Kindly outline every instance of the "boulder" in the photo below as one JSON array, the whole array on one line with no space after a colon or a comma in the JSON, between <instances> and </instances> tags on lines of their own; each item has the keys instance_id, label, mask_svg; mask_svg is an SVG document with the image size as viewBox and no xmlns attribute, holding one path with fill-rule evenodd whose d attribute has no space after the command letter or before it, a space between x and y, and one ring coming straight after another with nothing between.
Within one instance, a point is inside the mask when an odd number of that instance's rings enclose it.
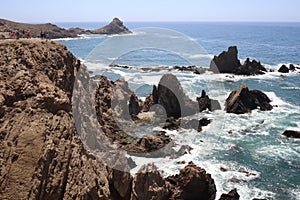
<instances>
[{"instance_id":1,"label":"boulder","mask_svg":"<svg viewBox=\"0 0 300 200\"><path fill-rule=\"evenodd\" d=\"M239 89L235 91L232 92L226 100L225 108L228 113L242 114L245 113L251 112L251 110L255 109L260 106L260 110L271 110L273 107L269 103L271 102L269 98L263 92L256 90L249 90L247 86L245 85L241 85Z\"/></svg>"},{"instance_id":2,"label":"boulder","mask_svg":"<svg viewBox=\"0 0 300 200\"><path fill-rule=\"evenodd\" d=\"M184 169L182 169L178 175L172 176L167 177L166 179L169 183L169 187L172 194L170 199L174 199L195 200L214 200L216 196L216 187L212 178L210 174L207 174L205 170L197 166L191 161Z\"/></svg>"},{"instance_id":3,"label":"boulder","mask_svg":"<svg viewBox=\"0 0 300 200\"><path fill-rule=\"evenodd\" d=\"M210 66L210 70L216 73L233 73L235 72L237 68L241 66L241 64L238 58L238 50L236 46L232 46L228 48L228 51L224 51L218 56L214 56L213 60L211 62Z\"/></svg>"},{"instance_id":4,"label":"boulder","mask_svg":"<svg viewBox=\"0 0 300 200\"><path fill-rule=\"evenodd\" d=\"M282 135L287 137L290 138L298 138L299 140L300 136L300 131L291 130L288 130L284 131Z\"/></svg>"},{"instance_id":5,"label":"boulder","mask_svg":"<svg viewBox=\"0 0 300 200\"><path fill-rule=\"evenodd\" d=\"M239 200L240 196L237 191L237 189L235 189L231 190L229 193L225 194L222 194L219 200Z\"/></svg>"},{"instance_id":6,"label":"boulder","mask_svg":"<svg viewBox=\"0 0 300 200\"><path fill-rule=\"evenodd\" d=\"M278 72L283 73L289 73L289 68L285 65L283 65L279 68Z\"/></svg>"}]
</instances>

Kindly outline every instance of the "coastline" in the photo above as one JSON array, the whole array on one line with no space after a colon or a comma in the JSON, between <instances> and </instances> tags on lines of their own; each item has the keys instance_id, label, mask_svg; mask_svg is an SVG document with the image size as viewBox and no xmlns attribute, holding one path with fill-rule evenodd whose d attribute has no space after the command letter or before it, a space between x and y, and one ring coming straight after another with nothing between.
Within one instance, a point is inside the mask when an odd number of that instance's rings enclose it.
<instances>
[{"instance_id":1,"label":"coastline","mask_svg":"<svg viewBox=\"0 0 300 200\"><path fill-rule=\"evenodd\" d=\"M30 39L28 40L29 44L31 41L34 42L39 42L39 39ZM12 41L14 42L16 40L10 40L7 42L10 43ZM22 40L19 41L26 41L26 39ZM49 41L50 43L52 42L50 41Z\"/></svg>"}]
</instances>

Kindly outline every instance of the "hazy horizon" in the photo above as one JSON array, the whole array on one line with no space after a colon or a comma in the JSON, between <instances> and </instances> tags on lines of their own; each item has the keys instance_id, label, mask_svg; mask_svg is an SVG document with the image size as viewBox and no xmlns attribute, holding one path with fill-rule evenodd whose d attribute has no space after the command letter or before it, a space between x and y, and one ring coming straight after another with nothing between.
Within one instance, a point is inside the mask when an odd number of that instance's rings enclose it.
<instances>
[{"instance_id":1,"label":"hazy horizon","mask_svg":"<svg viewBox=\"0 0 300 200\"><path fill-rule=\"evenodd\" d=\"M25 1L21 0L7 1L1 2L0 14L0 18L16 21L30 23L50 23L73 22L110 22L114 17L118 17L125 22L293 22L300 22L300 16L299 11L300 5L300 1L296 0L254 0L250 1L230 0L226 1L220 0L214 0L206 1L196 0L180 1L176 2L169 0L160 1L156 0L142 2L137 0L106 2L102 2L97 0L79 1L81 0L47 1L29 0Z\"/></svg>"}]
</instances>

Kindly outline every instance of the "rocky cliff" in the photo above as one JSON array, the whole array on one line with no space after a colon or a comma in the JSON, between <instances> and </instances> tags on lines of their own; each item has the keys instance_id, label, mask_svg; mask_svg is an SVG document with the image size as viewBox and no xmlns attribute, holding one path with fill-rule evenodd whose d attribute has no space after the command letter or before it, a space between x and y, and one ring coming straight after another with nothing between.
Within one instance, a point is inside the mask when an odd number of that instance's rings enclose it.
<instances>
[{"instance_id":1,"label":"rocky cliff","mask_svg":"<svg viewBox=\"0 0 300 200\"><path fill-rule=\"evenodd\" d=\"M84 150L80 140L75 131L71 111L71 98L73 83L80 63L64 46L54 42L44 42L32 40L21 40L17 42L5 41L0 42L0 58L1 62L0 79L0 106L1 110L0 129L0 199L102 199L109 199L110 195L108 176L109 172L104 165L98 162Z\"/></svg>"},{"instance_id":2,"label":"rocky cliff","mask_svg":"<svg viewBox=\"0 0 300 200\"><path fill-rule=\"evenodd\" d=\"M52 41L30 40L23 39L16 41L0 41L0 171L0 199L154 199L214 199L216 192L214 181L210 175L203 169L190 162L178 175L162 178L155 166L150 165L142 167L137 175L133 177L129 173L109 168L100 162L84 148L75 128L71 102L72 98L73 84L81 64L64 46ZM130 160L120 154L116 163L122 163L129 166ZM120 82L122 86L126 83Z\"/></svg>"}]
</instances>

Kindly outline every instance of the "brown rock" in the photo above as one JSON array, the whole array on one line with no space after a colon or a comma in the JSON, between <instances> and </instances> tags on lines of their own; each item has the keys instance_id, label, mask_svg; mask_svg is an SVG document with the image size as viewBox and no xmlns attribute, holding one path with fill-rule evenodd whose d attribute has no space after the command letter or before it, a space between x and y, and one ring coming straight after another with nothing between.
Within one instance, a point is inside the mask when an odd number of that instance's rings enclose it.
<instances>
[{"instance_id":1,"label":"brown rock","mask_svg":"<svg viewBox=\"0 0 300 200\"><path fill-rule=\"evenodd\" d=\"M171 199L186 199L191 200L195 199L200 200L211 200L215 199L216 193L216 188L214 182L209 173L208 175L205 170L199 167L198 167L191 162L183 169L181 170L180 171L179 175L171 176L170 176L166 179L169 183L171 192L171 194L172 192Z\"/></svg>"},{"instance_id":2,"label":"brown rock","mask_svg":"<svg viewBox=\"0 0 300 200\"><path fill-rule=\"evenodd\" d=\"M211 62L210 66L210 70L216 73L233 73L235 72L237 68L241 66L241 64L238 58L238 50L236 46L232 46L228 48L228 51L223 51L219 56L215 56Z\"/></svg>"},{"instance_id":3,"label":"brown rock","mask_svg":"<svg viewBox=\"0 0 300 200\"><path fill-rule=\"evenodd\" d=\"M110 199L110 194L107 169L85 150L75 130L73 118L70 111L72 94L74 80L80 63L64 46L52 41L42 43L41 41L20 39L19 41L0 41L0 60L6 59L6 63L1 66L0 79L1 90L0 94L5 100L0 102L6 107L0 123L1 142L0 147L0 175L1 199L21 199L25 198L32 199L84 199L88 198L101 199ZM17 108L19 112L14 112Z\"/></svg>"},{"instance_id":4,"label":"brown rock","mask_svg":"<svg viewBox=\"0 0 300 200\"><path fill-rule=\"evenodd\" d=\"M169 199L169 192L165 181L161 176L156 167L152 164L147 164L149 165L144 166L139 170L138 174L134 177L132 189L132 195L131 199L134 200L142 199L149 200L153 199L161 200L165 200Z\"/></svg>"},{"instance_id":5,"label":"brown rock","mask_svg":"<svg viewBox=\"0 0 300 200\"><path fill-rule=\"evenodd\" d=\"M226 111L229 113L241 114L249 112L254 109L255 109L260 106L260 110L272 110L272 106L268 103L270 103L270 99L263 93L260 91L256 90L252 90L250 91L246 85L241 85L239 89L235 91L232 92L226 100Z\"/></svg>"}]
</instances>

